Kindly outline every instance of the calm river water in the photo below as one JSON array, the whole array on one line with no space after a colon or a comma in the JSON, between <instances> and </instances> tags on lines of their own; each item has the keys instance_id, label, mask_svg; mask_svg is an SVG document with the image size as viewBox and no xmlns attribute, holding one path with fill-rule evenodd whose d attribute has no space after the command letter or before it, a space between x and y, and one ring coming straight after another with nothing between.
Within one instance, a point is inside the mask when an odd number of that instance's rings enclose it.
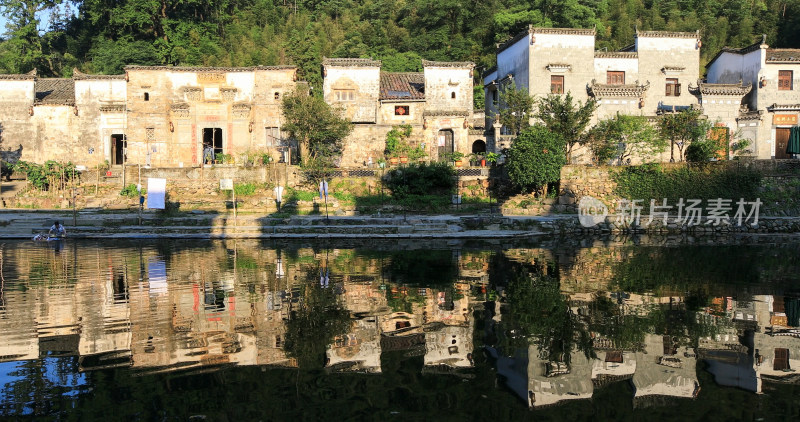
<instances>
[{"instance_id":1,"label":"calm river water","mask_svg":"<svg viewBox=\"0 0 800 422\"><path fill-rule=\"evenodd\" d=\"M689 243L684 239L598 239L566 240L547 239L530 243L399 242L362 244L237 241L67 241L62 244L0 241L0 418L52 420L593 420L800 420L800 244L760 241L724 246Z\"/></svg>"}]
</instances>

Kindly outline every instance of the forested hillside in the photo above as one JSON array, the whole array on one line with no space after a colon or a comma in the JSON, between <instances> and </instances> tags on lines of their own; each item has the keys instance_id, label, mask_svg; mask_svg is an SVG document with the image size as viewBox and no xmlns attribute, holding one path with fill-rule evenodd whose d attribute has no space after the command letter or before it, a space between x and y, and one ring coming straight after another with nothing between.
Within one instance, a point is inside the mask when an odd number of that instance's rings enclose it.
<instances>
[{"instance_id":1,"label":"forested hillside","mask_svg":"<svg viewBox=\"0 0 800 422\"><path fill-rule=\"evenodd\" d=\"M597 27L598 48L616 49L633 42L634 27L644 30L702 31L702 58L707 62L722 46L743 46L753 43L764 32L769 44L776 47L800 47L800 0L351 0L0 0L0 8L10 23L0 47L0 73L24 73L36 68L40 75L69 76L74 66L87 73L119 74L125 64L228 66L298 64L305 78L315 84L321 83L320 67L321 57L370 57L382 60L386 71L412 71L420 69L420 60L474 60L482 70L493 65L496 45L530 25L562 27Z\"/></svg>"}]
</instances>

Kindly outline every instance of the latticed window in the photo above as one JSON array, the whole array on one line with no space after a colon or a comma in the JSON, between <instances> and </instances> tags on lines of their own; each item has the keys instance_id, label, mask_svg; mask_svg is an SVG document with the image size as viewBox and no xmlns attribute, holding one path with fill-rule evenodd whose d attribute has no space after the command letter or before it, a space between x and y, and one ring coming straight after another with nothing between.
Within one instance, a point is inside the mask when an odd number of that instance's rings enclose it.
<instances>
[{"instance_id":1,"label":"latticed window","mask_svg":"<svg viewBox=\"0 0 800 422\"><path fill-rule=\"evenodd\" d=\"M355 99L355 94L354 90L334 90L334 97L336 101L354 101Z\"/></svg>"},{"instance_id":2,"label":"latticed window","mask_svg":"<svg viewBox=\"0 0 800 422\"><path fill-rule=\"evenodd\" d=\"M408 116L410 113L410 107L406 105L405 106L401 105L395 107L394 114L397 116Z\"/></svg>"},{"instance_id":3,"label":"latticed window","mask_svg":"<svg viewBox=\"0 0 800 422\"><path fill-rule=\"evenodd\" d=\"M551 75L551 94L564 94L564 76L558 75Z\"/></svg>"},{"instance_id":4,"label":"latticed window","mask_svg":"<svg viewBox=\"0 0 800 422\"><path fill-rule=\"evenodd\" d=\"M266 127L266 147L279 146L280 144L280 128L276 127Z\"/></svg>"},{"instance_id":5,"label":"latticed window","mask_svg":"<svg viewBox=\"0 0 800 422\"><path fill-rule=\"evenodd\" d=\"M680 96L681 90L681 86L678 82L678 78L667 78L666 83L665 92L666 96Z\"/></svg>"},{"instance_id":6,"label":"latticed window","mask_svg":"<svg viewBox=\"0 0 800 422\"><path fill-rule=\"evenodd\" d=\"M607 71L607 84L616 85L620 85L625 84L625 71Z\"/></svg>"},{"instance_id":7,"label":"latticed window","mask_svg":"<svg viewBox=\"0 0 800 422\"><path fill-rule=\"evenodd\" d=\"M780 70L778 77L778 90L793 90L793 71L787 70Z\"/></svg>"},{"instance_id":8,"label":"latticed window","mask_svg":"<svg viewBox=\"0 0 800 422\"><path fill-rule=\"evenodd\" d=\"M145 137L146 141L155 141L155 129L153 128L146 128L146 130Z\"/></svg>"}]
</instances>

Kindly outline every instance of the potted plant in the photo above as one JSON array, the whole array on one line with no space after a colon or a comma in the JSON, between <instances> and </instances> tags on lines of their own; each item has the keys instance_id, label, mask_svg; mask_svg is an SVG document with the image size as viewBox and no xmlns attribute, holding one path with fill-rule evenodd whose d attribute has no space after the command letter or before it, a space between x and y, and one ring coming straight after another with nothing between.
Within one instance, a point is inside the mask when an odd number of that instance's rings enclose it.
<instances>
[{"instance_id":1,"label":"potted plant","mask_svg":"<svg viewBox=\"0 0 800 422\"><path fill-rule=\"evenodd\" d=\"M392 165L397 165L398 163L398 157L396 156L390 156L389 159L389 163Z\"/></svg>"},{"instance_id":2,"label":"potted plant","mask_svg":"<svg viewBox=\"0 0 800 422\"><path fill-rule=\"evenodd\" d=\"M455 166L457 167L461 167L463 163L462 164L462 160L464 156L464 154L458 151L455 151L451 153L451 158L453 161Z\"/></svg>"},{"instance_id":3,"label":"potted plant","mask_svg":"<svg viewBox=\"0 0 800 422\"><path fill-rule=\"evenodd\" d=\"M488 162L492 165L496 164L500 156L500 154L492 152L490 152L486 154L486 161Z\"/></svg>"},{"instance_id":4,"label":"potted plant","mask_svg":"<svg viewBox=\"0 0 800 422\"><path fill-rule=\"evenodd\" d=\"M406 155L402 155L399 157L400 163L405 164L408 162L408 157Z\"/></svg>"}]
</instances>

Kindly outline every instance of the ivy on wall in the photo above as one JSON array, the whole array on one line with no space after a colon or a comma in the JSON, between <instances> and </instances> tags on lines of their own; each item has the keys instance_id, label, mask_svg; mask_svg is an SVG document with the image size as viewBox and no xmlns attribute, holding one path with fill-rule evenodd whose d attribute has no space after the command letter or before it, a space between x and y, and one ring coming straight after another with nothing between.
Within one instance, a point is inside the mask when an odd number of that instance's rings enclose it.
<instances>
[{"instance_id":1,"label":"ivy on wall","mask_svg":"<svg viewBox=\"0 0 800 422\"><path fill-rule=\"evenodd\" d=\"M634 200L641 199L648 203L650 199L660 200L665 198L671 203L681 198L688 199L699 199L704 200L718 198L737 200L741 198L748 200L753 200L758 197L762 176L758 171L744 168L715 167L711 166L688 166L675 169L664 169L660 164L645 164L645 165L625 167L619 170L610 172L612 180L617 183L614 193L623 198Z\"/></svg>"}]
</instances>

